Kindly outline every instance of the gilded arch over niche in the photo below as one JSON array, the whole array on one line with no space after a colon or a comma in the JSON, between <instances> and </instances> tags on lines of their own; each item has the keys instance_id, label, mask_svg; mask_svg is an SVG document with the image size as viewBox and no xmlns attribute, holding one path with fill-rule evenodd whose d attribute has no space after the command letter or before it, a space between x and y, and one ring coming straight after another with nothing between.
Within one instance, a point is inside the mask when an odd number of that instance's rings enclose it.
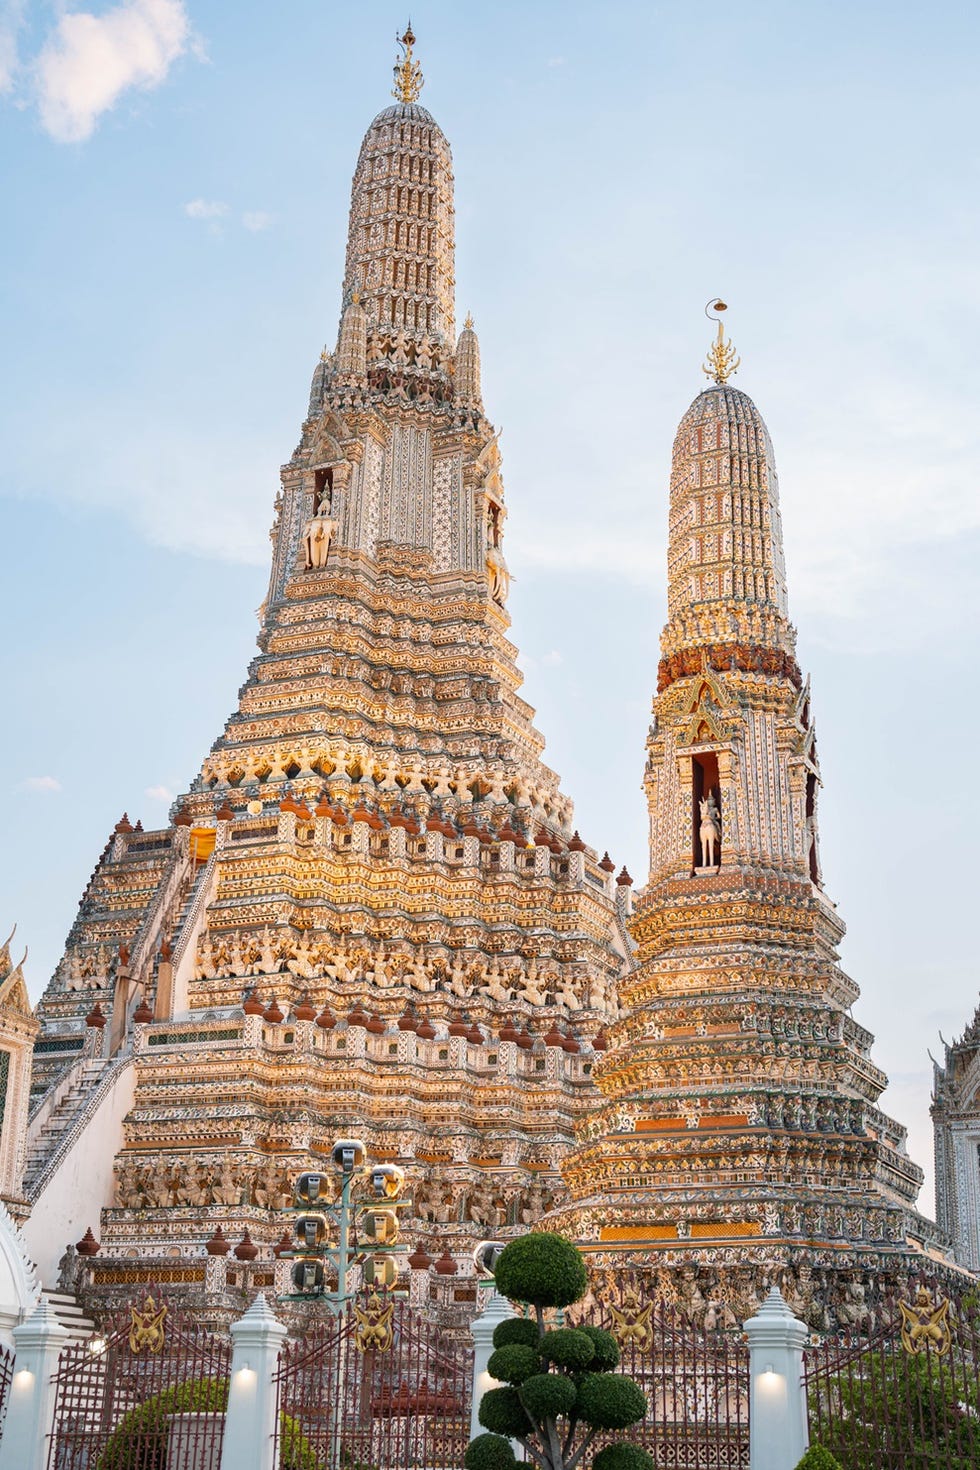
<instances>
[{"instance_id":1,"label":"gilded arch over niche","mask_svg":"<svg viewBox=\"0 0 980 1470\"><path fill-rule=\"evenodd\" d=\"M725 715L724 710L731 704L721 680L714 671L706 667L696 678L688 705L686 722L678 728L677 742L679 746L707 744L728 744L733 732L733 721Z\"/></svg>"}]
</instances>

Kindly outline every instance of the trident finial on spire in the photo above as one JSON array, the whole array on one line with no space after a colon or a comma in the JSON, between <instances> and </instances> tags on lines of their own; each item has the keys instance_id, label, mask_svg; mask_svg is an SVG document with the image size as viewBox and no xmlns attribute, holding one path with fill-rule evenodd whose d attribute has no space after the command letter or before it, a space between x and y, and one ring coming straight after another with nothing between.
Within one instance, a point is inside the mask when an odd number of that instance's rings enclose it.
<instances>
[{"instance_id":1,"label":"trident finial on spire","mask_svg":"<svg viewBox=\"0 0 980 1470\"><path fill-rule=\"evenodd\" d=\"M719 298L713 298L706 304L705 315L711 320L715 320L718 324L716 341L709 348L707 360L702 369L707 376L712 377L717 384L722 385L736 372L740 364L740 358L736 354L730 340L725 343L721 317L711 316L711 312L724 312L727 308L727 304Z\"/></svg>"},{"instance_id":2,"label":"trident finial on spire","mask_svg":"<svg viewBox=\"0 0 980 1470\"><path fill-rule=\"evenodd\" d=\"M416 101L424 85L424 81L420 64L413 59L413 47L416 39L409 21L405 31L401 37L395 37L402 49L403 55L393 68L395 84L391 94L401 103L412 103Z\"/></svg>"}]
</instances>

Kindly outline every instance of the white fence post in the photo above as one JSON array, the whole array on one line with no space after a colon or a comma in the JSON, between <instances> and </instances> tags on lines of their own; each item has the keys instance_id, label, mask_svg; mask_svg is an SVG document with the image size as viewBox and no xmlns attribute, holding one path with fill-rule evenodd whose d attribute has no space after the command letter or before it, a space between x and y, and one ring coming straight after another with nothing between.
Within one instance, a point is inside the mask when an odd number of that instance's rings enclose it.
<instances>
[{"instance_id":1,"label":"white fence post","mask_svg":"<svg viewBox=\"0 0 980 1470\"><path fill-rule=\"evenodd\" d=\"M221 1456L221 1470L273 1470L277 1404L276 1381L279 1353L288 1330L273 1314L261 1292L245 1314L229 1328L233 1344L228 1404Z\"/></svg>"},{"instance_id":2,"label":"white fence post","mask_svg":"<svg viewBox=\"0 0 980 1470\"><path fill-rule=\"evenodd\" d=\"M53 1428L56 1385L54 1381L59 1357L68 1337L67 1331L56 1318L46 1298L42 1297L30 1318L13 1329L15 1359L0 1447L0 1470L44 1470L48 1457L47 1439Z\"/></svg>"},{"instance_id":3,"label":"white fence post","mask_svg":"<svg viewBox=\"0 0 980 1470\"><path fill-rule=\"evenodd\" d=\"M750 1470L794 1470L808 1447L808 1423L802 1369L802 1354L809 1335L809 1328L792 1314L778 1288L774 1286L754 1317L743 1324L750 1348Z\"/></svg>"},{"instance_id":4,"label":"white fence post","mask_svg":"<svg viewBox=\"0 0 980 1470\"><path fill-rule=\"evenodd\" d=\"M500 1385L487 1371L488 1361L493 1351L492 1338L494 1330L498 1324L516 1315L508 1300L492 1289L480 1315L472 1322L471 1329L474 1342L473 1380L471 1410L470 1439L474 1438L485 1431L479 1423L478 1415L480 1403L485 1392ZM520 1447L515 1445L515 1449L520 1455Z\"/></svg>"}]
</instances>

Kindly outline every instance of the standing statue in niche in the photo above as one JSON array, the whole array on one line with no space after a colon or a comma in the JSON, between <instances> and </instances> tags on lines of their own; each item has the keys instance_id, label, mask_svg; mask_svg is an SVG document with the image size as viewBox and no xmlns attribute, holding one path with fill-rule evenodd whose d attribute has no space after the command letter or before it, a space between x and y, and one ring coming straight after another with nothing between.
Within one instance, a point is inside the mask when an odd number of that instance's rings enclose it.
<instances>
[{"instance_id":1,"label":"standing statue in niche","mask_svg":"<svg viewBox=\"0 0 980 1470\"><path fill-rule=\"evenodd\" d=\"M716 853L720 846L721 834L721 821L719 808L711 791L699 802L700 814L700 827L699 831L701 851L701 867L716 867Z\"/></svg>"}]
</instances>

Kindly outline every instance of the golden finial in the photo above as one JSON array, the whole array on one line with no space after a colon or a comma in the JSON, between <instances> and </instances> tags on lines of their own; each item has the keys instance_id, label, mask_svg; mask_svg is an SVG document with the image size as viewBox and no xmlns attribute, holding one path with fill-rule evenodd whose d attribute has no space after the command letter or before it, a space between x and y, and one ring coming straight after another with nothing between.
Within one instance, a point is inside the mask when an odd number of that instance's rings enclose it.
<instances>
[{"instance_id":1,"label":"golden finial","mask_svg":"<svg viewBox=\"0 0 980 1470\"><path fill-rule=\"evenodd\" d=\"M711 316L711 312L724 312L727 308L727 304L719 298L711 298L705 308L705 315L718 323L716 340L709 349L707 360L702 370L718 384L725 384L737 370L740 364L740 358L736 354L730 340L725 343L721 317Z\"/></svg>"},{"instance_id":2,"label":"golden finial","mask_svg":"<svg viewBox=\"0 0 980 1470\"><path fill-rule=\"evenodd\" d=\"M402 49L403 55L393 68L395 83L392 94L395 99L403 103L412 103L417 100L424 84L421 67L419 63L413 59L412 49L416 39L409 20L407 28L401 37L395 37Z\"/></svg>"},{"instance_id":3,"label":"golden finial","mask_svg":"<svg viewBox=\"0 0 980 1470\"><path fill-rule=\"evenodd\" d=\"M464 329L473 330L474 324L472 313L468 311L464 324Z\"/></svg>"}]
</instances>

